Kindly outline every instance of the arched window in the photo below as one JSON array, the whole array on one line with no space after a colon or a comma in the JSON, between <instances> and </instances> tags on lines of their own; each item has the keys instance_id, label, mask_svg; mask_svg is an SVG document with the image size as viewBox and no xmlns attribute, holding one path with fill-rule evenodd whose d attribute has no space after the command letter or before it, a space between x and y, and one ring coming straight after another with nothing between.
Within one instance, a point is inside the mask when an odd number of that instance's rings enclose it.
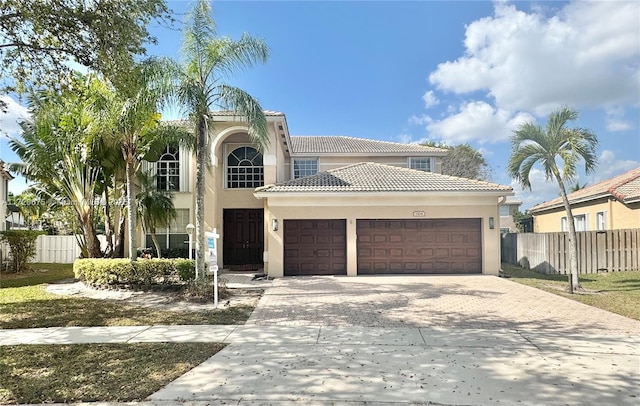
<instances>
[{"instance_id":1,"label":"arched window","mask_svg":"<svg viewBox=\"0 0 640 406\"><path fill-rule=\"evenodd\" d=\"M255 148L246 146L234 149L227 157L227 188L254 188L263 186L264 182L263 156Z\"/></svg>"},{"instance_id":2,"label":"arched window","mask_svg":"<svg viewBox=\"0 0 640 406\"><path fill-rule=\"evenodd\" d=\"M180 191L179 179L180 181L179 164L179 149L168 145L162 154L156 164L156 170L157 190Z\"/></svg>"}]
</instances>

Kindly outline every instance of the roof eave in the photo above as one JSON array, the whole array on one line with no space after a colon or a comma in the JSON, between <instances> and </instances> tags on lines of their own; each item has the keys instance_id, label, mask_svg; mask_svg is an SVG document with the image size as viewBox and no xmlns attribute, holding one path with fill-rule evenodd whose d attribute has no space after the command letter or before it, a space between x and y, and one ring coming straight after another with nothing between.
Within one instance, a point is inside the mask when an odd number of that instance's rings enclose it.
<instances>
[{"instance_id":1,"label":"roof eave","mask_svg":"<svg viewBox=\"0 0 640 406\"><path fill-rule=\"evenodd\" d=\"M515 195L514 191L364 191L360 192L354 191L345 192L339 191L312 191L272 192L268 191L269 186L256 189L254 196L259 199L268 198L314 197L318 197L322 196L326 197L331 196L351 197L374 196L380 198L379 194L384 192L385 196L404 197L413 197L417 196L431 197L435 196L442 197L452 197L485 196L498 197Z\"/></svg>"},{"instance_id":2,"label":"roof eave","mask_svg":"<svg viewBox=\"0 0 640 406\"><path fill-rule=\"evenodd\" d=\"M295 152L291 151L291 156L298 157L334 156L351 156L356 157L365 156L398 156L407 158L413 156L446 156L447 152L433 151L415 151L393 152L383 152L379 151L363 152Z\"/></svg>"},{"instance_id":3,"label":"roof eave","mask_svg":"<svg viewBox=\"0 0 640 406\"><path fill-rule=\"evenodd\" d=\"M606 193L601 193L593 195L587 196L569 201L569 204L572 205L577 204L608 197L613 197L611 193L605 192ZM528 210L532 214L539 212L560 208L564 208L564 202L556 203L555 204L536 209L536 206L535 206Z\"/></svg>"}]
</instances>

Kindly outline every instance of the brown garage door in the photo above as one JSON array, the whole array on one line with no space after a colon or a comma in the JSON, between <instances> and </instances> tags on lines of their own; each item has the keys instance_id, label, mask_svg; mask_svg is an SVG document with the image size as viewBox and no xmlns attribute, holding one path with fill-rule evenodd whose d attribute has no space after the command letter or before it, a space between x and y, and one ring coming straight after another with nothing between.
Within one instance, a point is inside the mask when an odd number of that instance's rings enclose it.
<instances>
[{"instance_id":1,"label":"brown garage door","mask_svg":"<svg viewBox=\"0 0 640 406\"><path fill-rule=\"evenodd\" d=\"M346 220L284 220L284 276L307 275L346 275Z\"/></svg>"},{"instance_id":2,"label":"brown garage door","mask_svg":"<svg viewBox=\"0 0 640 406\"><path fill-rule=\"evenodd\" d=\"M358 274L384 274L481 273L482 268L481 245L481 219L404 219L396 220L357 220L357 254Z\"/></svg>"}]
</instances>

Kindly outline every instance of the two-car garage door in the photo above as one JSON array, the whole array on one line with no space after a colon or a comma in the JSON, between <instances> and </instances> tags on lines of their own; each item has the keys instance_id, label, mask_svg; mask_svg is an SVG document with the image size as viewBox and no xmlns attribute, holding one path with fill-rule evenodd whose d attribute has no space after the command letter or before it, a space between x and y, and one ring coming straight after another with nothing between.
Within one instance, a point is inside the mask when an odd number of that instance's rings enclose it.
<instances>
[{"instance_id":1,"label":"two-car garage door","mask_svg":"<svg viewBox=\"0 0 640 406\"><path fill-rule=\"evenodd\" d=\"M364 220L356 220L357 246L357 274L386 274L481 273L482 265L481 219L402 219ZM284 275L346 275L346 220L336 219L334 220L284 220Z\"/></svg>"},{"instance_id":2,"label":"two-car garage door","mask_svg":"<svg viewBox=\"0 0 640 406\"><path fill-rule=\"evenodd\" d=\"M481 250L481 219L389 219L387 220L357 220L357 254L358 274L424 274L441 273L445 274L464 273L482 273Z\"/></svg>"}]
</instances>

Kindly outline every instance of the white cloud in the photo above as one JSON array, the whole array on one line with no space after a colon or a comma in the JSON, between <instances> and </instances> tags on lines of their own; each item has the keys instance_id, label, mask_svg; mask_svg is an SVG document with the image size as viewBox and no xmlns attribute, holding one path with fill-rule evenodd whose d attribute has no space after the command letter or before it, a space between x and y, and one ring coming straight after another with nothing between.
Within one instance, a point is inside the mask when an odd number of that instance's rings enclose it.
<instances>
[{"instance_id":1,"label":"white cloud","mask_svg":"<svg viewBox=\"0 0 640 406\"><path fill-rule=\"evenodd\" d=\"M559 197L559 190L557 182L553 179L547 179L543 171L535 167L531 169L529 179L531 186L531 190L522 188L522 186L515 181L512 180L510 184L514 191L517 198L523 202L521 211L523 211L542 202L552 200Z\"/></svg>"},{"instance_id":2,"label":"white cloud","mask_svg":"<svg viewBox=\"0 0 640 406\"><path fill-rule=\"evenodd\" d=\"M628 121L624 120L624 109L620 107L610 108L606 109L606 127L607 131L612 132L617 132L626 131L632 128L631 124Z\"/></svg>"},{"instance_id":3,"label":"white cloud","mask_svg":"<svg viewBox=\"0 0 640 406\"><path fill-rule=\"evenodd\" d=\"M610 150L603 150L598 158L598 165L596 169L595 174L588 177L587 183L592 184L608 179L635 168L640 167L640 161L632 160L621 160L617 159L615 153Z\"/></svg>"},{"instance_id":4,"label":"white cloud","mask_svg":"<svg viewBox=\"0 0 640 406\"><path fill-rule=\"evenodd\" d=\"M479 101L473 101L463 105L453 114L441 120L435 120L428 117L422 119L431 138L442 140L450 144L455 144L476 141L481 143L505 141L512 135L512 131L521 124L534 118L527 113L514 113L501 109L495 108L487 103Z\"/></svg>"},{"instance_id":5,"label":"white cloud","mask_svg":"<svg viewBox=\"0 0 640 406\"><path fill-rule=\"evenodd\" d=\"M29 110L16 102L13 98L4 95L0 97L7 105L7 113L0 112L0 137L3 137L7 135L14 136L19 134L20 128L18 122L30 117Z\"/></svg>"},{"instance_id":6,"label":"white cloud","mask_svg":"<svg viewBox=\"0 0 640 406\"><path fill-rule=\"evenodd\" d=\"M429 108L439 104L439 100L435 95L433 91L432 90L427 92L422 97L425 104L425 108L429 109Z\"/></svg>"},{"instance_id":7,"label":"white cloud","mask_svg":"<svg viewBox=\"0 0 640 406\"><path fill-rule=\"evenodd\" d=\"M575 107L601 107L628 102L637 103L640 86L640 25L638 19L640 3L632 1L610 2L573 2L566 5L554 16L548 17L537 11L529 13L517 10L516 6L500 2L495 4L494 15L474 21L466 28L465 55L455 60L442 63L429 77L430 83L440 90L461 94L479 91L485 92L494 99L498 108L510 111L533 111L542 116L563 103Z\"/></svg>"}]
</instances>

